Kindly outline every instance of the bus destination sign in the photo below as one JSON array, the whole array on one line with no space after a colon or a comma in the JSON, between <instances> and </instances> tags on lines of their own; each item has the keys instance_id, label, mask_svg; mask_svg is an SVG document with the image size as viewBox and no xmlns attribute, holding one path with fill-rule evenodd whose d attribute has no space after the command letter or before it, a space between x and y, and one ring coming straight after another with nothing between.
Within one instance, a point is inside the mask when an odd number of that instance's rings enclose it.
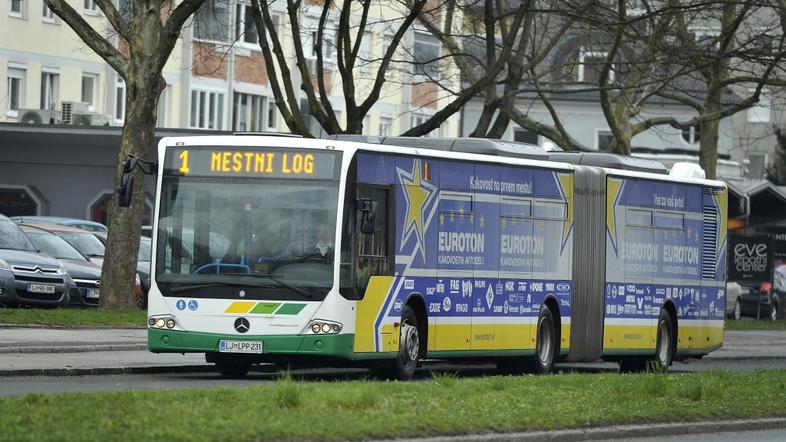
<instances>
[{"instance_id":1,"label":"bus destination sign","mask_svg":"<svg viewBox=\"0 0 786 442\"><path fill-rule=\"evenodd\" d=\"M167 152L164 171L168 175L191 176L253 177L286 178L329 179L334 178L338 169L338 155L331 151L305 150L274 148L240 148L233 146L218 148L191 147L174 149Z\"/></svg>"}]
</instances>

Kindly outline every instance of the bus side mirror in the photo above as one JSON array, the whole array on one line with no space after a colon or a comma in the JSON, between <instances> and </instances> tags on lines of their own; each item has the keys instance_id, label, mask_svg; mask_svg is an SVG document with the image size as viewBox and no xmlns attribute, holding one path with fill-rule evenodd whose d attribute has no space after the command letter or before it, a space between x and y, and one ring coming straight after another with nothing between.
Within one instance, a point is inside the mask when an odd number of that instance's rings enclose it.
<instances>
[{"instance_id":1,"label":"bus side mirror","mask_svg":"<svg viewBox=\"0 0 786 442\"><path fill-rule=\"evenodd\" d=\"M360 227L361 233L366 234L373 234L375 230L376 211L377 203L368 198L363 198L358 201L358 207L361 212Z\"/></svg>"},{"instance_id":2,"label":"bus side mirror","mask_svg":"<svg viewBox=\"0 0 786 442\"><path fill-rule=\"evenodd\" d=\"M121 179L121 183L118 189L118 202L120 207L126 208L130 206L133 194L134 176L130 173L124 173Z\"/></svg>"}]
</instances>

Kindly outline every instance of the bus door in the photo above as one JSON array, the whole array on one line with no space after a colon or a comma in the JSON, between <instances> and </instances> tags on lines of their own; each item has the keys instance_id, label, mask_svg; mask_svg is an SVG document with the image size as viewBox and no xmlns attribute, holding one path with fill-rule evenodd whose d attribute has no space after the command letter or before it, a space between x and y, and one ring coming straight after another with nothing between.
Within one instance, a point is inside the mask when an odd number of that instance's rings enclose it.
<instances>
[{"instance_id":1,"label":"bus door","mask_svg":"<svg viewBox=\"0 0 786 442\"><path fill-rule=\"evenodd\" d=\"M500 198L500 213L497 225L499 241L499 275L504 284L505 299L502 300L505 328L510 329L507 333L504 347L514 349L526 349L533 348L534 325L539 312L532 309L533 299L532 290L533 276L533 262L537 255L535 251L539 242L534 236L534 221L532 217L532 198L503 193Z\"/></svg>"},{"instance_id":2,"label":"bus door","mask_svg":"<svg viewBox=\"0 0 786 442\"><path fill-rule=\"evenodd\" d=\"M472 225L475 245L468 250L465 257L472 262L475 285L473 289L471 343L471 350L493 350L513 348L522 344L516 341L516 335L506 319L507 294L505 284L510 282L499 279L499 250L500 184L499 173L500 169L499 165L476 164L472 211L466 216L468 223Z\"/></svg>"}]
</instances>

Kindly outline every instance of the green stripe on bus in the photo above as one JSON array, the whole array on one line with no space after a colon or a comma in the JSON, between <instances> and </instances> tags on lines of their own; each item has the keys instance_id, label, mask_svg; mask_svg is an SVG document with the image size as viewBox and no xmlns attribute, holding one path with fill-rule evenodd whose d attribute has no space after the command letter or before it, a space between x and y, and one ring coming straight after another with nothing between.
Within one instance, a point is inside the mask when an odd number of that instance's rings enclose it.
<instances>
[{"instance_id":1,"label":"green stripe on bus","mask_svg":"<svg viewBox=\"0 0 786 442\"><path fill-rule=\"evenodd\" d=\"M271 314L276 311L276 310L282 303L274 303L260 302L249 312L252 314Z\"/></svg>"},{"instance_id":2,"label":"green stripe on bus","mask_svg":"<svg viewBox=\"0 0 786 442\"><path fill-rule=\"evenodd\" d=\"M283 305L276 313L278 315L296 315L305 308L306 304L292 304L288 303Z\"/></svg>"}]
</instances>

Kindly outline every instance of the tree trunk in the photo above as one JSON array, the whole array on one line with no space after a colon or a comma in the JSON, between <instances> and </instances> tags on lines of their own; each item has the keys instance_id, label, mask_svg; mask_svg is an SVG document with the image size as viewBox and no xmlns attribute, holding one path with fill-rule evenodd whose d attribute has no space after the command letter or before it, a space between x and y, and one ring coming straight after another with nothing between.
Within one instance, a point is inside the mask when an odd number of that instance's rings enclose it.
<instances>
[{"instance_id":1,"label":"tree trunk","mask_svg":"<svg viewBox=\"0 0 786 442\"><path fill-rule=\"evenodd\" d=\"M701 123L700 128L699 164L704 170L707 179L716 179L717 169L717 151L719 136L719 132L720 120L714 119Z\"/></svg>"},{"instance_id":2,"label":"tree trunk","mask_svg":"<svg viewBox=\"0 0 786 442\"><path fill-rule=\"evenodd\" d=\"M117 193L113 194L109 207L109 236L102 269L102 279L100 307L110 309L135 308L134 286L142 218L145 208L146 191L145 176L138 168L134 174L134 191L131 206L127 208L119 207ZM115 180L115 187L119 186L126 155L133 154L146 160L153 160L153 146L155 135L156 110L163 80L158 75L132 79L130 71L129 80L126 87L126 112Z\"/></svg>"}]
</instances>

